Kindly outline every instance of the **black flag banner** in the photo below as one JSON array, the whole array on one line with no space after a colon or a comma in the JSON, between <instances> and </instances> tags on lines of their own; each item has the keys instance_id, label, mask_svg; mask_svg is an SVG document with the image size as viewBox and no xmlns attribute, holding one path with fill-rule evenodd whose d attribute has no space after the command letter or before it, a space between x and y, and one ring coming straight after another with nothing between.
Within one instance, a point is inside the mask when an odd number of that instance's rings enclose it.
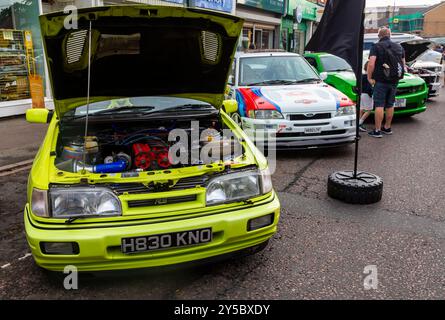
<instances>
[{"instance_id":1,"label":"black flag banner","mask_svg":"<svg viewBox=\"0 0 445 320\"><path fill-rule=\"evenodd\" d=\"M357 77L356 122L355 154L354 163L354 170L338 171L331 174L328 178L328 195L333 198L349 203L358 204L369 204L377 202L382 199L383 189L383 180L379 176L358 170L358 153L360 136L359 131L359 116L361 100L362 82L363 45L364 29L364 11L366 4L366 0L329 0L325 8L324 14L316 31L306 47L306 51L325 52L341 57L346 60L352 67Z\"/></svg>"},{"instance_id":2,"label":"black flag banner","mask_svg":"<svg viewBox=\"0 0 445 320\"><path fill-rule=\"evenodd\" d=\"M363 17L366 0L329 0L319 25L316 31L309 42L306 47L306 51L322 52L326 52L340 57L346 60L350 64L358 79L361 74L361 66L363 46Z\"/></svg>"}]
</instances>

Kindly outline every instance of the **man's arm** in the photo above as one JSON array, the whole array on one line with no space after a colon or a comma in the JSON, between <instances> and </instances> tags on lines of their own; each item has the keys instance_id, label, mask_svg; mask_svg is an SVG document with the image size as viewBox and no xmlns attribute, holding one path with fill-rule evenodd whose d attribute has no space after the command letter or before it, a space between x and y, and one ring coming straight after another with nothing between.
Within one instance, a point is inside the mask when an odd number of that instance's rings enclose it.
<instances>
[{"instance_id":1,"label":"man's arm","mask_svg":"<svg viewBox=\"0 0 445 320\"><path fill-rule=\"evenodd\" d=\"M369 83L373 86L375 85L375 81L372 77L375 69L376 60L376 56L370 56L369 59L368 64L367 75Z\"/></svg>"},{"instance_id":2,"label":"man's arm","mask_svg":"<svg viewBox=\"0 0 445 320\"><path fill-rule=\"evenodd\" d=\"M408 72L407 69L406 59L405 55L405 51L401 45L399 44L400 47L402 52L402 58L403 68L404 72Z\"/></svg>"}]
</instances>

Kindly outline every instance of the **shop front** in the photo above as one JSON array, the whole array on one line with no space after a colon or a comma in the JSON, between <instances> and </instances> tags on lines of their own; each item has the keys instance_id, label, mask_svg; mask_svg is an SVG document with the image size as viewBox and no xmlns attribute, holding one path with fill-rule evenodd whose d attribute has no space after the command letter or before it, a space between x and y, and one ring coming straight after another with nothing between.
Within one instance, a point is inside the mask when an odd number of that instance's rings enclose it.
<instances>
[{"instance_id":1,"label":"shop front","mask_svg":"<svg viewBox=\"0 0 445 320\"><path fill-rule=\"evenodd\" d=\"M233 13L235 8L235 0L42 0L43 4L43 13L63 10L68 5L73 5L79 8L95 6L110 5L137 4L159 5L178 6L184 6L202 8L224 12Z\"/></svg>"},{"instance_id":2,"label":"shop front","mask_svg":"<svg viewBox=\"0 0 445 320\"><path fill-rule=\"evenodd\" d=\"M45 100L45 96L49 97L48 87L46 83L44 54L38 21L38 17L41 9L40 1L36 0L0 0L0 117L22 114L30 107L43 107L46 103L51 104L49 99Z\"/></svg>"},{"instance_id":3,"label":"shop front","mask_svg":"<svg viewBox=\"0 0 445 320\"><path fill-rule=\"evenodd\" d=\"M283 38L283 48L290 52L303 53L305 46L315 31L317 21L320 17L317 13L320 8L318 5L305 0L288 0L287 15L283 17L281 26Z\"/></svg>"},{"instance_id":4,"label":"shop front","mask_svg":"<svg viewBox=\"0 0 445 320\"><path fill-rule=\"evenodd\" d=\"M252 48L259 49L277 49L281 47L280 42L280 33L281 19L283 15L285 4L285 0L237 0L236 15L244 19L245 19L242 36L242 49Z\"/></svg>"}]
</instances>

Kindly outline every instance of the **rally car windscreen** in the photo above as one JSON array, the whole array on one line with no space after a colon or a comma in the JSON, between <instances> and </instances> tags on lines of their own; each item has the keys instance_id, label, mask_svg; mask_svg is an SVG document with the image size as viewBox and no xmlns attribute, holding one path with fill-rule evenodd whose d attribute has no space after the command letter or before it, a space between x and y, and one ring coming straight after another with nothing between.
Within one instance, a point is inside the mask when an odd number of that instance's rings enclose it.
<instances>
[{"instance_id":1,"label":"rally car windscreen","mask_svg":"<svg viewBox=\"0 0 445 320\"><path fill-rule=\"evenodd\" d=\"M270 81L301 81L307 79L319 79L319 77L309 64L308 64L304 58L297 56L267 56L263 57L248 57L240 59L240 86L250 86L252 85Z\"/></svg>"}]
</instances>

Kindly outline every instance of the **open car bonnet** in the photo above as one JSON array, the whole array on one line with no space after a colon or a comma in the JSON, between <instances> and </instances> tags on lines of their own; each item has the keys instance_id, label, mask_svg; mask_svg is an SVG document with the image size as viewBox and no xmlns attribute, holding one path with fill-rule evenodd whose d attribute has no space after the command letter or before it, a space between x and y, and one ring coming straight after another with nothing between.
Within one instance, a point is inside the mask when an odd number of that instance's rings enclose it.
<instances>
[{"instance_id":1,"label":"open car bonnet","mask_svg":"<svg viewBox=\"0 0 445 320\"><path fill-rule=\"evenodd\" d=\"M221 13L204 10L176 7L135 5L123 6L98 7L79 10L76 19L69 25L78 25L77 29L67 29L63 26L72 18L63 12L43 15L40 19L56 111L59 116L70 110L87 103L89 52L91 51L91 71L90 102L95 102L118 98L144 96L174 96L191 98L207 102L216 107L220 107L224 98L225 87L243 20L237 17ZM91 50L89 48L89 35L90 21L92 30L91 35Z\"/></svg>"},{"instance_id":2,"label":"open car bonnet","mask_svg":"<svg viewBox=\"0 0 445 320\"><path fill-rule=\"evenodd\" d=\"M421 39L423 40L412 40L401 42L400 44L403 48L405 52L405 57L407 64L411 64L415 62L417 58L430 49L433 45L434 44L430 41Z\"/></svg>"}]
</instances>

